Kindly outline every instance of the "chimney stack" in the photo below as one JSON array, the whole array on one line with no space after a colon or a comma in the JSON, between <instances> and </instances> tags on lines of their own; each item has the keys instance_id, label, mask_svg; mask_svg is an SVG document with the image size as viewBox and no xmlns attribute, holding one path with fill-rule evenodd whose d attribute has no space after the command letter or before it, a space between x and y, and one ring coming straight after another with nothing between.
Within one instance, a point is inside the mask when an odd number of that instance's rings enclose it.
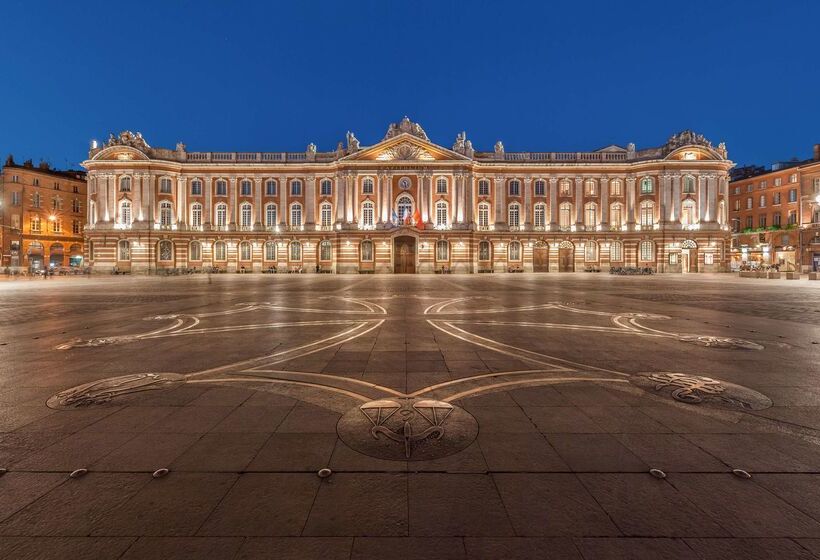
<instances>
[{"instance_id":1,"label":"chimney stack","mask_svg":"<svg viewBox=\"0 0 820 560\"><path fill-rule=\"evenodd\" d=\"M814 144L813 151L813 157L814 161L820 161L820 144Z\"/></svg>"}]
</instances>

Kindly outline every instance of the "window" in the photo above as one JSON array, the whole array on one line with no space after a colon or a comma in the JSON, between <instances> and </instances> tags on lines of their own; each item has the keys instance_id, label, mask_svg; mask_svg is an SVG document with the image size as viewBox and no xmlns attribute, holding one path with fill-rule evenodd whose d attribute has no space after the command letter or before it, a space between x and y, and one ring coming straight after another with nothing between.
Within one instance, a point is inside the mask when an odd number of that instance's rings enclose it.
<instances>
[{"instance_id":1,"label":"window","mask_svg":"<svg viewBox=\"0 0 820 560\"><path fill-rule=\"evenodd\" d=\"M201 243L198 241L191 241L189 248L189 261L202 261L201 256L202 252L201 247Z\"/></svg>"},{"instance_id":2,"label":"window","mask_svg":"<svg viewBox=\"0 0 820 560\"><path fill-rule=\"evenodd\" d=\"M778 212L773 214L773 225L776 226L781 226L781 221L782 217L780 213Z\"/></svg>"},{"instance_id":3,"label":"window","mask_svg":"<svg viewBox=\"0 0 820 560\"><path fill-rule=\"evenodd\" d=\"M302 257L302 247L301 243L297 241L290 242L290 261L301 261Z\"/></svg>"},{"instance_id":4,"label":"window","mask_svg":"<svg viewBox=\"0 0 820 560\"><path fill-rule=\"evenodd\" d=\"M240 184L240 196L251 196L252 192L252 182L249 180L242 180Z\"/></svg>"},{"instance_id":5,"label":"window","mask_svg":"<svg viewBox=\"0 0 820 560\"><path fill-rule=\"evenodd\" d=\"M437 240L435 248L435 257L436 261L440 262L445 261L449 261L449 242L445 240Z\"/></svg>"},{"instance_id":6,"label":"window","mask_svg":"<svg viewBox=\"0 0 820 560\"><path fill-rule=\"evenodd\" d=\"M77 199L73 199L72 202L72 212L75 213L79 213L81 210L81 205L79 200Z\"/></svg>"},{"instance_id":7,"label":"window","mask_svg":"<svg viewBox=\"0 0 820 560\"><path fill-rule=\"evenodd\" d=\"M436 227L442 228L447 226L448 218L448 207L446 202L442 201L438 201L436 204L435 209L436 222L435 223Z\"/></svg>"},{"instance_id":8,"label":"window","mask_svg":"<svg viewBox=\"0 0 820 560\"><path fill-rule=\"evenodd\" d=\"M412 200L407 196L400 196L397 202L397 213L400 220L406 220L412 215L413 211L412 204Z\"/></svg>"},{"instance_id":9,"label":"window","mask_svg":"<svg viewBox=\"0 0 820 560\"><path fill-rule=\"evenodd\" d=\"M291 195L294 196L301 196L302 194L302 182L298 180L294 180L290 182L291 188Z\"/></svg>"},{"instance_id":10,"label":"window","mask_svg":"<svg viewBox=\"0 0 820 560\"><path fill-rule=\"evenodd\" d=\"M168 201L164 201L160 203L160 226L165 227L170 227L172 222L172 204Z\"/></svg>"},{"instance_id":11,"label":"window","mask_svg":"<svg viewBox=\"0 0 820 560\"><path fill-rule=\"evenodd\" d=\"M767 186L767 180L766 182L765 180L760 182L759 187L761 189L765 189Z\"/></svg>"},{"instance_id":12,"label":"window","mask_svg":"<svg viewBox=\"0 0 820 560\"><path fill-rule=\"evenodd\" d=\"M758 227L762 228L766 228L767 219L766 215L759 215L759 220Z\"/></svg>"},{"instance_id":13,"label":"window","mask_svg":"<svg viewBox=\"0 0 820 560\"><path fill-rule=\"evenodd\" d=\"M30 229L32 233L39 233L41 230L41 221L39 217L40 216L33 216L31 219L30 225Z\"/></svg>"},{"instance_id":14,"label":"window","mask_svg":"<svg viewBox=\"0 0 820 560\"><path fill-rule=\"evenodd\" d=\"M275 196L277 188L276 190L277 185L276 181L272 180L267 180L265 186L265 192L266 196Z\"/></svg>"},{"instance_id":15,"label":"window","mask_svg":"<svg viewBox=\"0 0 820 560\"><path fill-rule=\"evenodd\" d=\"M683 226L690 225L696 223L696 208L695 203L692 199L687 199L682 203L680 221Z\"/></svg>"},{"instance_id":16,"label":"window","mask_svg":"<svg viewBox=\"0 0 820 560\"><path fill-rule=\"evenodd\" d=\"M160 261L169 262L173 260L173 245L171 241L167 240L161 240L158 244L158 257Z\"/></svg>"},{"instance_id":17,"label":"window","mask_svg":"<svg viewBox=\"0 0 820 560\"><path fill-rule=\"evenodd\" d=\"M610 206L610 217L609 221L611 226L616 227L621 227L623 222L622 223L623 211L623 206L619 203L615 203Z\"/></svg>"},{"instance_id":18,"label":"window","mask_svg":"<svg viewBox=\"0 0 820 560\"><path fill-rule=\"evenodd\" d=\"M41 197L40 193L35 192L32 196L32 207L36 208L40 208L41 206Z\"/></svg>"},{"instance_id":19,"label":"window","mask_svg":"<svg viewBox=\"0 0 820 560\"><path fill-rule=\"evenodd\" d=\"M751 216L747 216L746 219L746 228L751 229L753 226L753 217Z\"/></svg>"},{"instance_id":20,"label":"window","mask_svg":"<svg viewBox=\"0 0 820 560\"><path fill-rule=\"evenodd\" d=\"M611 181L610 186L610 196L622 196L622 185L621 181L616 179L616 180Z\"/></svg>"},{"instance_id":21,"label":"window","mask_svg":"<svg viewBox=\"0 0 820 560\"><path fill-rule=\"evenodd\" d=\"M40 183L39 178L35 178L34 180L33 178L33 185L36 186L40 186Z\"/></svg>"},{"instance_id":22,"label":"window","mask_svg":"<svg viewBox=\"0 0 820 560\"><path fill-rule=\"evenodd\" d=\"M373 262L373 242L370 240L363 240L360 245L361 261L369 262Z\"/></svg>"},{"instance_id":23,"label":"window","mask_svg":"<svg viewBox=\"0 0 820 560\"><path fill-rule=\"evenodd\" d=\"M131 178L126 176L127 177L122 177L120 178L119 187L120 192L130 192L131 190Z\"/></svg>"},{"instance_id":24,"label":"window","mask_svg":"<svg viewBox=\"0 0 820 560\"><path fill-rule=\"evenodd\" d=\"M223 203L218 203L215 208L215 225L223 229L227 224L227 205Z\"/></svg>"},{"instance_id":25,"label":"window","mask_svg":"<svg viewBox=\"0 0 820 560\"><path fill-rule=\"evenodd\" d=\"M706 265L710 265L714 264L714 253L705 253L704 256L704 264Z\"/></svg>"},{"instance_id":26,"label":"window","mask_svg":"<svg viewBox=\"0 0 820 560\"><path fill-rule=\"evenodd\" d=\"M695 177L688 175L683 177L683 194L693 194L696 192L695 181Z\"/></svg>"},{"instance_id":27,"label":"window","mask_svg":"<svg viewBox=\"0 0 820 560\"><path fill-rule=\"evenodd\" d=\"M490 252L491 250L489 241L481 241L479 244L479 261L490 261Z\"/></svg>"},{"instance_id":28,"label":"window","mask_svg":"<svg viewBox=\"0 0 820 560\"><path fill-rule=\"evenodd\" d=\"M170 194L172 191L172 182L170 178L162 178L160 182L160 193L166 194Z\"/></svg>"},{"instance_id":29,"label":"window","mask_svg":"<svg viewBox=\"0 0 820 560\"><path fill-rule=\"evenodd\" d=\"M332 207L330 203L323 203L320 207L320 222L322 227L328 228L332 226Z\"/></svg>"},{"instance_id":30,"label":"window","mask_svg":"<svg viewBox=\"0 0 820 560\"><path fill-rule=\"evenodd\" d=\"M773 205L780 205L781 203L781 193L776 191L773 195Z\"/></svg>"},{"instance_id":31,"label":"window","mask_svg":"<svg viewBox=\"0 0 820 560\"><path fill-rule=\"evenodd\" d=\"M302 227L302 208L301 204L296 203L291 206L290 213L290 218L291 220L290 225L293 227Z\"/></svg>"},{"instance_id":32,"label":"window","mask_svg":"<svg viewBox=\"0 0 820 560\"><path fill-rule=\"evenodd\" d=\"M594 262L598 260L598 244L594 241L588 241L585 246L585 262Z\"/></svg>"},{"instance_id":33,"label":"window","mask_svg":"<svg viewBox=\"0 0 820 560\"><path fill-rule=\"evenodd\" d=\"M736 186L734 190L734 194L736 195L740 194L741 190L739 186Z\"/></svg>"},{"instance_id":34,"label":"window","mask_svg":"<svg viewBox=\"0 0 820 560\"><path fill-rule=\"evenodd\" d=\"M537 228L544 228L546 224L546 205L543 203L536 203L534 207L534 226Z\"/></svg>"},{"instance_id":35,"label":"window","mask_svg":"<svg viewBox=\"0 0 820 560\"><path fill-rule=\"evenodd\" d=\"M479 181L478 188L478 192L479 196L489 196L490 192L490 183L487 179L483 179Z\"/></svg>"},{"instance_id":36,"label":"window","mask_svg":"<svg viewBox=\"0 0 820 560\"><path fill-rule=\"evenodd\" d=\"M272 241L265 242L265 250L264 259L267 261L277 261L276 252L276 243Z\"/></svg>"},{"instance_id":37,"label":"window","mask_svg":"<svg viewBox=\"0 0 820 560\"><path fill-rule=\"evenodd\" d=\"M654 261L654 245L652 241L642 241L640 244L640 259L643 261Z\"/></svg>"},{"instance_id":38,"label":"window","mask_svg":"<svg viewBox=\"0 0 820 560\"><path fill-rule=\"evenodd\" d=\"M11 228L14 230L19 230L20 228L21 219L21 215L17 214L12 214L11 217Z\"/></svg>"},{"instance_id":39,"label":"window","mask_svg":"<svg viewBox=\"0 0 820 560\"><path fill-rule=\"evenodd\" d=\"M489 222L490 208L489 204L485 203L480 203L478 206L478 226L485 228L489 226Z\"/></svg>"},{"instance_id":40,"label":"window","mask_svg":"<svg viewBox=\"0 0 820 560\"><path fill-rule=\"evenodd\" d=\"M73 193L78 194L79 192L79 188L76 186L74 186L73 189Z\"/></svg>"},{"instance_id":41,"label":"window","mask_svg":"<svg viewBox=\"0 0 820 560\"><path fill-rule=\"evenodd\" d=\"M780 177L774 179L774 186L776 187L780 187L782 184L782 178L778 178Z\"/></svg>"},{"instance_id":42,"label":"window","mask_svg":"<svg viewBox=\"0 0 820 560\"><path fill-rule=\"evenodd\" d=\"M585 205L584 210L584 225L587 230L595 230L597 223L597 204L590 202Z\"/></svg>"},{"instance_id":43,"label":"window","mask_svg":"<svg viewBox=\"0 0 820 560\"><path fill-rule=\"evenodd\" d=\"M788 199L789 203L792 203L797 201L797 190L795 189L790 189L788 193Z\"/></svg>"},{"instance_id":44,"label":"window","mask_svg":"<svg viewBox=\"0 0 820 560\"><path fill-rule=\"evenodd\" d=\"M202 195L202 181L196 179L191 182L191 195L194 196L198 196Z\"/></svg>"},{"instance_id":45,"label":"window","mask_svg":"<svg viewBox=\"0 0 820 560\"><path fill-rule=\"evenodd\" d=\"M641 186L640 190L641 194L651 194L653 191L653 182L652 178L648 177L641 178L640 186Z\"/></svg>"},{"instance_id":46,"label":"window","mask_svg":"<svg viewBox=\"0 0 820 560\"><path fill-rule=\"evenodd\" d=\"M21 202L21 193L18 191L13 191L12 194L11 204L14 206L19 206Z\"/></svg>"},{"instance_id":47,"label":"window","mask_svg":"<svg viewBox=\"0 0 820 560\"><path fill-rule=\"evenodd\" d=\"M820 178L817 178L813 179L813 191L816 193L820 193Z\"/></svg>"},{"instance_id":48,"label":"window","mask_svg":"<svg viewBox=\"0 0 820 560\"><path fill-rule=\"evenodd\" d=\"M51 221L52 227L52 232L55 233L61 233L62 231L62 224L61 220L57 219L58 220Z\"/></svg>"},{"instance_id":49,"label":"window","mask_svg":"<svg viewBox=\"0 0 820 560\"><path fill-rule=\"evenodd\" d=\"M520 182L517 180L511 180L509 183L509 195L512 196L520 196Z\"/></svg>"},{"instance_id":50,"label":"window","mask_svg":"<svg viewBox=\"0 0 820 560\"><path fill-rule=\"evenodd\" d=\"M748 186L747 184L747 192L752 192L754 188L754 186L753 184L749 184Z\"/></svg>"},{"instance_id":51,"label":"window","mask_svg":"<svg viewBox=\"0 0 820 560\"><path fill-rule=\"evenodd\" d=\"M332 193L332 184L331 180L327 179L323 179L320 184L320 196L330 196Z\"/></svg>"},{"instance_id":52,"label":"window","mask_svg":"<svg viewBox=\"0 0 820 560\"><path fill-rule=\"evenodd\" d=\"M561 229L568 229L571 227L572 219L572 204L567 202L563 202L559 207L559 224Z\"/></svg>"},{"instance_id":53,"label":"window","mask_svg":"<svg viewBox=\"0 0 820 560\"><path fill-rule=\"evenodd\" d=\"M252 226L252 205L249 203L243 203L240 208L240 224L243 229L250 229Z\"/></svg>"},{"instance_id":54,"label":"window","mask_svg":"<svg viewBox=\"0 0 820 560\"><path fill-rule=\"evenodd\" d=\"M520 204L514 203L509 205L508 212L508 226L511 228L516 228L520 227Z\"/></svg>"},{"instance_id":55,"label":"window","mask_svg":"<svg viewBox=\"0 0 820 560\"><path fill-rule=\"evenodd\" d=\"M752 209L753 207L753 201L752 197L748 197L746 201L746 209Z\"/></svg>"},{"instance_id":56,"label":"window","mask_svg":"<svg viewBox=\"0 0 820 560\"><path fill-rule=\"evenodd\" d=\"M791 210L793 211L789 211L788 218L788 224L791 225L795 225L797 222L797 215L796 211Z\"/></svg>"},{"instance_id":57,"label":"window","mask_svg":"<svg viewBox=\"0 0 820 560\"><path fill-rule=\"evenodd\" d=\"M319 251L319 261L330 261L332 258L331 246L331 242L327 240L323 240L320 244Z\"/></svg>"},{"instance_id":58,"label":"window","mask_svg":"<svg viewBox=\"0 0 820 560\"><path fill-rule=\"evenodd\" d=\"M52 201L52 209L55 210L61 210L62 208L62 199L60 198L53 198Z\"/></svg>"},{"instance_id":59,"label":"window","mask_svg":"<svg viewBox=\"0 0 820 560\"><path fill-rule=\"evenodd\" d=\"M370 177L364 177L362 184L362 194L374 194L374 180Z\"/></svg>"},{"instance_id":60,"label":"window","mask_svg":"<svg viewBox=\"0 0 820 560\"><path fill-rule=\"evenodd\" d=\"M798 180L798 176L796 173L789 175L789 182L792 183L796 183Z\"/></svg>"},{"instance_id":61,"label":"window","mask_svg":"<svg viewBox=\"0 0 820 560\"><path fill-rule=\"evenodd\" d=\"M511 241L508 246L508 259L511 261L521 261L521 243L517 241Z\"/></svg>"},{"instance_id":62,"label":"window","mask_svg":"<svg viewBox=\"0 0 820 560\"><path fill-rule=\"evenodd\" d=\"M621 241L615 241L610 244L610 261L617 262L623 261L623 247Z\"/></svg>"},{"instance_id":63,"label":"window","mask_svg":"<svg viewBox=\"0 0 820 560\"><path fill-rule=\"evenodd\" d=\"M766 206L766 199L765 195L760 195L759 200L759 207L761 208L765 208Z\"/></svg>"},{"instance_id":64,"label":"window","mask_svg":"<svg viewBox=\"0 0 820 560\"><path fill-rule=\"evenodd\" d=\"M239 260L247 262L247 261L251 261L252 253L252 248L251 243L247 241L244 241L239 244Z\"/></svg>"},{"instance_id":65,"label":"window","mask_svg":"<svg viewBox=\"0 0 820 560\"><path fill-rule=\"evenodd\" d=\"M654 224L654 203L651 201L643 201L640 205L640 224L642 227L653 226Z\"/></svg>"},{"instance_id":66,"label":"window","mask_svg":"<svg viewBox=\"0 0 820 560\"><path fill-rule=\"evenodd\" d=\"M274 228L277 224L277 208L275 204L267 204L265 207L265 224L267 228Z\"/></svg>"},{"instance_id":67,"label":"window","mask_svg":"<svg viewBox=\"0 0 820 560\"><path fill-rule=\"evenodd\" d=\"M72 233L75 234L79 234L81 233L80 228L80 222L77 220L72 220ZM16 225L13 227L17 227Z\"/></svg>"},{"instance_id":68,"label":"window","mask_svg":"<svg viewBox=\"0 0 820 560\"><path fill-rule=\"evenodd\" d=\"M202 205L198 202L191 205L191 217L190 221L192 227L199 228L202 226Z\"/></svg>"},{"instance_id":69,"label":"window","mask_svg":"<svg viewBox=\"0 0 820 560\"><path fill-rule=\"evenodd\" d=\"M734 202L734 211L739 211L740 209L740 200L736 199Z\"/></svg>"},{"instance_id":70,"label":"window","mask_svg":"<svg viewBox=\"0 0 820 560\"><path fill-rule=\"evenodd\" d=\"M117 255L118 261L130 261L131 257L130 246L130 242L127 240L119 240L117 247Z\"/></svg>"},{"instance_id":71,"label":"window","mask_svg":"<svg viewBox=\"0 0 820 560\"><path fill-rule=\"evenodd\" d=\"M559 194L562 196L571 196L571 182L567 179L562 179L559 184Z\"/></svg>"},{"instance_id":72,"label":"window","mask_svg":"<svg viewBox=\"0 0 820 560\"><path fill-rule=\"evenodd\" d=\"M227 249L225 241L217 241L214 245L214 261L227 261Z\"/></svg>"},{"instance_id":73,"label":"window","mask_svg":"<svg viewBox=\"0 0 820 560\"><path fill-rule=\"evenodd\" d=\"M125 199L120 202L120 224L126 227L131 226L132 222L132 206L129 200Z\"/></svg>"},{"instance_id":74,"label":"window","mask_svg":"<svg viewBox=\"0 0 820 560\"><path fill-rule=\"evenodd\" d=\"M362 226L365 228L374 228L374 206L373 202L369 201L365 201L362 205Z\"/></svg>"},{"instance_id":75,"label":"window","mask_svg":"<svg viewBox=\"0 0 820 560\"><path fill-rule=\"evenodd\" d=\"M436 193L439 194L446 194L447 192L447 181L444 177L439 177L436 182Z\"/></svg>"},{"instance_id":76,"label":"window","mask_svg":"<svg viewBox=\"0 0 820 560\"><path fill-rule=\"evenodd\" d=\"M534 184L534 192L535 196L545 196L546 192L546 182L543 180L536 180Z\"/></svg>"},{"instance_id":77,"label":"window","mask_svg":"<svg viewBox=\"0 0 820 560\"><path fill-rule=\"evenodd\" d=\"M596 196L596 184L594 180L589 179L584 182L584 196Z\"/></svg>"},{"instance_id":78,"label":"window","mask_svg":"<svg viewBox=\"0 0 820 560\"><path fill-rule=\"evenodd\" d=\"M216 183L216 196L227 196L227 181L219 179Z\"/></svg>"}]
</instances>

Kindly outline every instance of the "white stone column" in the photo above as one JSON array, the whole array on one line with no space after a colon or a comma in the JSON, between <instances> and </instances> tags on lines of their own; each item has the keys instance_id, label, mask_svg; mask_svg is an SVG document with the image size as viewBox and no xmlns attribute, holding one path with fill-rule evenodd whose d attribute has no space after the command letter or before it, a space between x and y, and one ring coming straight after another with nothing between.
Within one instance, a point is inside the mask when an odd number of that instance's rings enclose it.
<instances>
[{"instance_id":1,"label":"white stone column","mask_svg":"<svg viewBox=\"0 0 820 560\"><path fill-rule=\"evenodd\" d=\"M315 175L313 176L308 176L305 180L305 221L306 229L313 230L315 229L316 184L317 183Z\"/></svg>"},{"instance_id":2,"label":"white stone column","mask_svg":"<svg viewBox=\"0 0 820 560\"><path fill-rule=\"evenodd\" d=\"M355 193L357 186L355 181L356 177L352 172L348 172L345 183L346 183L345 192L345 222L349 224L354 221L354 215L353 206L355 199Z\"/></svg>"},{"instance_id":3,"label":"white stone column","mask_svg":"<svg viewBox=\"0 0 820 560\"><path fill-rule=\"evenodd\" d=\"M155 178L152 173L145 173L143 177L145 189L144 191L145 197L145 206L147 210L147 220L151 226L155 225L155 220L157 212L156 203L156 195Z\"/></svg>"},{"instance_id":4,"label":"white stone column","mask_svg":"<svg viewBox=\"0 0 820 560\"><path fill-rule=\"evenodd\" d=\"M177 214L176 218L177 223L183 226L187 223L186 198L186 178L181 176L177 178Z\"/></svg>"},{"instance_id":5,"label":"white stone column","mask_svg":"<svg viewBox=\"0 0 820 560\"><path fill-rule=\"evenodd\" d=\"M636 217L635 213L636 207L636 178L632 176L628 176L626 179L626 207L627 213L626 220L627 226L630 231L634 230L636 222Z\"/></svg>"},{"instance_id":6,"label":"white stone column","mask_svg":"<svg viewBox=\"0 0 820 560\"><path fill-rule=\"evenodd\" d=\"M277 179L279 190L279 202L278 206L280 229L284 231L286 230L287 223L289 212L287 205L288 189L287 180L287 176L279 176Z\"/></svg>"},{"instance_id":7,"label":"white stone column","mask_svg":"<svg viewBox=\"0 0 820 560\"><path fill-rule=\"evenodd\" d=\"M706 221L709 223L713 223L717 221L717 192L718 188L717 181L717 175L713 174L707 175L707 197L706 201L707 205L706 212Z\"/></svg>"},{"instance_id":8,"label":"white stone column","mask_svg":"<svg viewBox=\"0 0 820 560\"><path fill-rule=\"evenodd\" d=\"M262 199L263 179L260 177L254 177L254 207L255 211L254 226L254 230L260 231L264 229L263 224L263 208Z\"/></svg>"},{"instance_id":9,"label":"white stone column","mask_svg":"<svg viewBox=\"0 0 820 560\"><path fill-rule=\"evenodd\" d=\"M204 178L204 186L205 202L203 210L203 229L207 230L210 229L213 217L213 186L214 176L208 176Z\"/></svg>"},{"instance_id":10,"label":"white stone column","mask_svg":"<svg viewBox=\"0 0 820 560\"><path fill-rule=\"evenodd\" d=\"M341 172L337 174L335 187L333 191L333 202L336 213L336 223L338 224L343 222L345 217L345 175Z\"/></svg>"},{"instance_id":11,"label":"white stone column","mask_svg":"<svg viewBox=\"0 0 820 560\"><path fill-rule=\"evenodd\" d=\"M668 173L663 173L660 178L660 204L661 206L659 216L660 222L664 224L668 222L672 211L671 204L671 175Z\"/></svg>"},{"instance_id":12,"label":"white stone column","mask_svg":"<svg viewBox=\"0 0 820 560\"><path fill-rule=\"evenodd\" d=\"M97 202L99 221L104 223L109 221L108 202L107 203L108 193L108 174L104 173L97 175L102 181L98 181L97 188L97 196L98 204Z\"/></svg>"},{"instance_id":13,"label":"white stone column","mask_svg":"<svg viewBox=\"0 0 820 560\"><path fill-rule=\"evenodd\" d=\"M348 183L351 202L352 217L351 221L356 224L359 225L360 205L360 196L361 188L358 173L352 171L351 181Z\"/></svg>"},{"instance_id":14,"label":"white stone column","mask_svg":"<svg viewBox=\"0 0 820 560\"><path fill-rule=\"evenodd\" d=\"M495 218L495 225L496 229L503 229L506 223L505 210L505 176L497 175L494 179L494 185L495 189L494 196Z\"/></svg>"},{"instance_id":15,"label":"white stone column","mask_svg":"<svg viewBox=\"0 0 820 560\"><path fill-rule=\"evenodd\" d=\"M583 190L583 179L580 177L575 177L575 195L576 217L576 229L581 230L583 223L583 209L584 205Z\"/></svg>"},{"instance_id":16,"label":"white stone column","mask_svg":"<svg viewBox=\"0 0 820 560\"><path fill-rule=\"evenodd\" d=\"M706 200L706 180L705 176L699 175L696 178L697 183L698 211L699 222L705 222L707 209Z\"/></svg>"},{"instance_id":17,"label":"white stone column","mask_svg":"<svg viewBox=\"0 0 820 560\"><path fill-rule=\"evenodd\" d=\"M425 171L421 176L421 192L420 199L421 205L420 209L422 222L429 225L431 218L431 191L430 186L432 177L430 173Z\"/></svg>"},{"instance_id":18,"label":"white stone column","mask_svg":"<svg viewBox=\"0 0 820 560\"><path fill-rule=\"evenodd\" d=\"M229 189L228 193L229 203L229 229L234 230L238 222L237 213L238 215L238 210L237 177L232 175L229 179Z\"/></svg>"},{"instance_id":19,"label":"white stone column","mask_svg":"<svg viewBox=\"0 0 820 560\"><path fill-rule=\"evenodd\" d=\"M109 175L107 200L109 221L116 221L116 209L117 203L118 187L116 175Z\"/></svg>"},{"instance_id":20,"label":"white stone column","mask_svg":"<svg viewBox=\"0 0 820 560\"><path fill-rule=\"evenodd\" d=\"M558 206L557 187L558 179L555 177L549 177L549 203L550 219L549 228L551 231L555 231L559 229L558 216Z\"/></svg>"},{"instance_id":21,"label":"white stone column","mask_svg":"<svg viewBox=\"0 0 820 560\"><path fill-rule=\"evenodd\" d=\"M456 187L456 194L455 198L456 206L453 221L458 224L463 224L465 217L465 203L466 197L465 193L467 185L466 183L467 179L464 173L458 172L455 177Z\"/></svg>"},{"instance_id":22,"label":"white stone column","mask_svg":"<svg viewBox=\"0 0 820 560\"><path fill-rule=\"evenodd\" d=\"M681 178L680 174L674 174L672 177L672 210L670 218L670 221L680 223L681 215Z\"/></svg>"},{"instance_id":23,"label":"white stone column","mask_svg":"<svg viewBox=\"0 0 820 560\"><path fill-rule=\"evenodd\" d=\"M532 185L533 181L532 177L525 177L523 181L524 191L524 211L525 215L523 220L524 228L528 231L532 229Z\"/></svg>"},{"instance_id":24,"label":"white stone column","mask_svg":"<svg viewBox=\"0 0 820 560\"><path fill-rule=\"evenodd\" d=\"M600 213L600 221L601 230L605 231L609 230L609 192L610 188L608 176L601 176L600 181L601 204Z\"/></svg>"},{"instance_id":25,"label":"white stone column","mask_svg":"<svg viewBox=\"0 0 820 560\"><path fill-rule=\"evenodd\" d=\"M472 173L468 172L465 177L464 199L464 203L463 207L464 211L462 222L468 224L472 224L474 221L475 211L474 202L476 198L475 193L475 179Z\"/></svg>"}]
</instances>

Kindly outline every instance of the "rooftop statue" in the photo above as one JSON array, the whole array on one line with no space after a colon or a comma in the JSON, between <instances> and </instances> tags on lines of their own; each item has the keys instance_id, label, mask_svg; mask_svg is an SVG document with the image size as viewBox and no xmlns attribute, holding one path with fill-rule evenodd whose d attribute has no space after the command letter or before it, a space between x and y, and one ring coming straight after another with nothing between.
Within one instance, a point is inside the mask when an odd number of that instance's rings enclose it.
<instances>
[{"instance_id":1,"label":"rooftop statue","mask_svg":"<svg viewBox=\"0 0 820 560\"><path fill-rule=\"evenodd\" d=\"M417 123L412 122L406 115L399 123L391 123L383 140L389 139L404 133L407 133L423 139L424 140L429 141L429 139L421 126Z\"/></svg>"}]
</instances>

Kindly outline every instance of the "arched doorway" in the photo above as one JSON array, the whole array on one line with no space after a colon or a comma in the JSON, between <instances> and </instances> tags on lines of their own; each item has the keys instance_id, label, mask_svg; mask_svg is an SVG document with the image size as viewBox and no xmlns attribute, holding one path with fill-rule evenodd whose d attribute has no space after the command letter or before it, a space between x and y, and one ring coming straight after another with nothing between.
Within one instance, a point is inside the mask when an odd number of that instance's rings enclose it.
<instances>
[{"instance_id":1,"label":"arched doorway","mask_svg":"<svg viewBox=\"0 0 820 560\"><path fill-rule=\"evenodd\" d=\"M549 272L549 254L548 243L540 241L533 246L533 272Z\"/></svg>"},{"instance_id":2,"label":"arched doorway","mask_svg":"<svg viewBox=\"0 0 820 560\"><path fill-rule=\"evenodd\" d=\"M394 241L394 273L415 273L416 249L416 239L411 236L397 236Z\"/></svg>"},{"instance_id":3,"label":"arched doorway","mask_svg":"<svg viewBox=\"0 0 820 560\"><path fill-rule=\"evenodd\" d=\"M44 248L41 242L34 241L29 244L27 252L28 261L30 270L34 271L41 270L44 265Z\"/></svg>"},{"instance_id":4,"label":"arched doorway","mask_svg":"<svg viewBox=\"0 0 820 560\"><path fill-rule=\"evenodd\" d=\"M64 261L64 246L60 243L53 243L49 249L49 267L53 268L62 266Z\"/></svg>"},{"instance_id":5,"label":"arched doorway","mask_svg":"<svg viewBox=\"0 0 820 560\"><path fill-rule=\"evenodd\" d=\"M684 273L697 272L697 264L698 260L697 255L697 245L695 241L691 240L684 240L681 245L681 271Z\"/></svg>"},{"instance_id":6,"label":"arched doorway","mask_svg":"<svg viewBox=\"0 0 820 560\"><path fill-rule=\"evenodd\" d=\"M574 264L574 246L572 242L568 241L563 241L559 246L559 272L574 272L575 269Z\"/></svg>"}]
</instances>

